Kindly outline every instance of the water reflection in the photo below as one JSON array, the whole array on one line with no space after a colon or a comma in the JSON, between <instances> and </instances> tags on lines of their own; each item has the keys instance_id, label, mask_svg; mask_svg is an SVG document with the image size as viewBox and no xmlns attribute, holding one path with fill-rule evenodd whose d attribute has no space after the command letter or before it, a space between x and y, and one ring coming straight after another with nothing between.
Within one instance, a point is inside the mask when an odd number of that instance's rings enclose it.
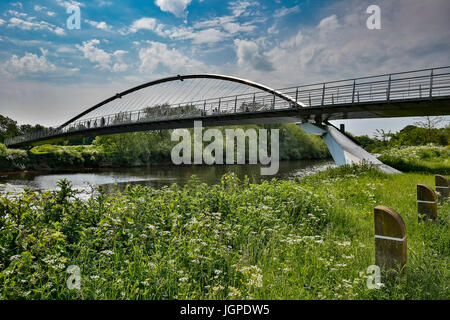
<instances>
[{"instance_id":1,"label":"water reflection","mask_svg":"<svg viewBox=\"0 0 450 320\"><path fill-rule=\"evenodd\" d=\"M280 168L276 176L260 176L260 165L243 165L193 166L157 166L146 168L132 168L102 169L71 173L64 172L58 173L26 172L0 175L0 193L21 193L25 187L34 190L57 190L57 182L64 178L70 181L75 188L87 192L100 185L104 185L114 189L122 190L128 185L146 185L155 188L159 188L176 183L182 185L188 183L192 175L196 175L200 181L209 184L216 184L225 173L233 172L242 180L246 175L251 182L257 183L275 177L285 179L311 174L335 165L329 160L316 161L284 161L280 163Z\"/></svg>"}]
</instances>

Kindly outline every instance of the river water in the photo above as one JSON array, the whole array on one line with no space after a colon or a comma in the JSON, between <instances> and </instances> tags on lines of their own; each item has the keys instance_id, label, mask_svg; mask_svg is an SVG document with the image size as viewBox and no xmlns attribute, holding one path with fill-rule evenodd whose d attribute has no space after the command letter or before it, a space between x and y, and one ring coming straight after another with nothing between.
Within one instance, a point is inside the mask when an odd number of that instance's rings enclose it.
<instances>
[{"instance_id":1,"label":"river water","mask_svg":"<svg viewBox=\"0 0 450 320\"><path fill-rule=\"evenodd\" d=\"M192 175L196 175L201 182L212 184L219 182L223 174L233 172L241 179L247 176L251 182L258 182L275 177L283 179L305 176L335 166L331 160L320 160L308 161L302 160L300 161L281 161L278 173L274 176L261 176L260 171L260 165L227 165L175 166L155 166L147 168L137 168L99 169L79 172L23 172L7 174L0 173L0 194L14 195L20 193L26 188L37 191L56 190L58 181L64 178L70 181L74 187L86 194L90 194L92 190L100 185L106 186L111 190L122 190L128 185L135 185L139 184L157 188L170 185L174 183L181 185L188 183Z\"/></svg>"}]
</instances>

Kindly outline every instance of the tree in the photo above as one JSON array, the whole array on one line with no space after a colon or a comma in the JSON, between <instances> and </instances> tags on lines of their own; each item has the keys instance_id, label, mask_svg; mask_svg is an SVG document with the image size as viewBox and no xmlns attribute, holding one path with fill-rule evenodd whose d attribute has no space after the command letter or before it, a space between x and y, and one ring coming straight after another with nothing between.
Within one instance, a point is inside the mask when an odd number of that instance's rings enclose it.
<instances>
[{"instance_id":1,"label":"tree","mask_svg":"<svg viewBox=\"0 0 450 320\"><path fill-rule=\"evenodd\" d=\"M421 118L417 118L417 120L414 124L419 127L422 128L426 129L427 140L431 143L432 137L432 133L433 129L437 129L444 121L444 118L440 117L437 117L428 116Z\"/></svg>"},{"instance_id":2,"label":"tree","mask_svg":"<svg viewBox=\"0 0 450 320\"><path fill-rule=\"evenodd\" d=\"M13 120L7 117L0 115L0 141L3 143L6 138L9 138L17 136L21 133L16 121Z\"/></svg>"}]
</instances>

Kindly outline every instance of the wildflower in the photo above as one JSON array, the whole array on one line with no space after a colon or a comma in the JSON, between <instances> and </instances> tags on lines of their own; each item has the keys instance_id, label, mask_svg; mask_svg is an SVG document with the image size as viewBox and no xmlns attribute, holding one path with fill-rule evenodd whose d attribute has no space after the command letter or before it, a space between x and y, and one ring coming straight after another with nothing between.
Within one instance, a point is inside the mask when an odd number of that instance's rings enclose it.
<instances>
[{"instance_id":1,"label":"wildflower","mask_svg":"<svg viewBox=\"0 0 450 320\"><path fill-rule=\"evenodd\" d=\"M241 293L237 288L230 286L229 285L228 289L230 292L228 293L228 297L233 298L237 298L241 296Z\"/></svg>"}]
</instances>

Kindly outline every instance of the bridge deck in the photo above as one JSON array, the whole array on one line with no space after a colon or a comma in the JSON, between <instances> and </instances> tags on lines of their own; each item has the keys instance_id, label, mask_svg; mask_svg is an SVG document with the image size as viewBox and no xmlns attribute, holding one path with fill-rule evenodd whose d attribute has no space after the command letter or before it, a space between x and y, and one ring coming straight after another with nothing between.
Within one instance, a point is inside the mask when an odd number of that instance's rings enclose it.
<instances>
[{"instance_id":1,"label":"bridge deck","mask_svg":"<svg viewBox=\"0 0 450 320\"><path fill-rule=\"evenodd\" d=\"M201 120L204 126L215 126L262 123L297 122L311 120L318 122L328 120L428 116L441 116L450 114L450 67L432 69L324 83L277 90L272 90L273 94L262 92L194 101L150 108L142 106L137 110L93 117L76 117L76 121L70 122L58 128L5 140L7 147L18 147L78 137L130 132L193 127L193 121ZM121 94L104 101L121 101Z\"/></svg>"}]
</instances>

